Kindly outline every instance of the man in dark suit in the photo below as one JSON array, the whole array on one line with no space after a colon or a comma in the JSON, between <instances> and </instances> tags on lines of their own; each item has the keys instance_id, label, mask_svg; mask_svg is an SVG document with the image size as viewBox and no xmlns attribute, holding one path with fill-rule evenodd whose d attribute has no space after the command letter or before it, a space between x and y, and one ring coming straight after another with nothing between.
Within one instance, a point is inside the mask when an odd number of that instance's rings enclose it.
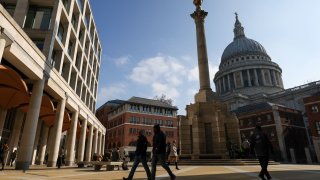
<instances>
[{"instance_id":1,"label":"man in dark suit","mask_svg":"<svg viewBox=\"0 0 320 180\"><path fill-rule=\"evenodd\" d=\"M128 178L123 177L123 180L132 180L133 177L136 169L140 162L141 162L146 172L148 179L149 180L151 179L151 173L149 167L148 167L146 158L147 152L148 143L147 139L144 135L144 131L142 130L139 131L138 139L136 145L135 157L133 165L129 174Z\"/></svg>"},{"instance_id":2,"label":"man in dark suit","mask_svg":"<svg viewBox=\"0 0 320 180\"><path fill-rule=\"evenodd\" d=\"M251 136L251 140L250 145L251 143L251 149L255 151L256 156L258 157L261 168L261 170L259 174L259 176L262 180L266 180L265 177L265 175L268 180L272 178L271 177L267 169L269 160L269 156L270 152L273 153L273 150L272 145L267 135L262 130L261 126L257 125L255 129L255 133Z\"/></svg>"},{"instance_id":3,"label":"man in dark suit","mask_svg":"<svg viewBox=\"0 0 320 180\"><path fill-rule=\"evenodd\" d=\"M176 178L176 177L172 172L166 162L166 158L165 160L166 154L166 136L160 129L160 125L155 125L154 127L153 146L152 166L151 174L152 180L155 180L156 170L156 166L158 161L160 161L163 168L167 171L170 176L171 180L175 180Z\"/></svg>"}]
</instances>

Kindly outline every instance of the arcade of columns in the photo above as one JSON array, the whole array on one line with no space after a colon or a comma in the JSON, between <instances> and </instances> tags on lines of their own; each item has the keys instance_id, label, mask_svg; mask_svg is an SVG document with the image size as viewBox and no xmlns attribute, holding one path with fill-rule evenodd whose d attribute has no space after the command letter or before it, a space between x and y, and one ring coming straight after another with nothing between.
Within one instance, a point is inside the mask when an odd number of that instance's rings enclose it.
<instances>
[{"instance_id":1,"label":"arcade of columns","mask_svg":"<svg viewBox=\"0 0 320 180\"><path fill-rule=\"evenodd\" d=\"M57 75L49 71L43 55L19 28L20 28L11 21L1 8L0 21L0 91L1 95L0 102L0 142L8 143L9 149L6 155L7 162L9 161L10 153L17 149L16 169L28 170L31 164L43 165L46 153L48 153L48 159L47 166L51 167L55 166L59 152L64 152L66 165L72 166L76 161L90 161L93 153L104 154L105 131L105 127L95 118L93 113L82 103L75 96L61 81Z\"/></svg>"}]
</instances>

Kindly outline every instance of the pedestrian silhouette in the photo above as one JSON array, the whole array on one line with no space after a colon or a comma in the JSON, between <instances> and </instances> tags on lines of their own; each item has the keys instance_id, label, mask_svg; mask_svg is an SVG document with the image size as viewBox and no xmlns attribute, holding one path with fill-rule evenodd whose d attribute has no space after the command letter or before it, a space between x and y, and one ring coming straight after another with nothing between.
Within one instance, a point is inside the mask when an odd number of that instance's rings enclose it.
<instances>
[{"instance_id":1,"label":"pedestrian silhouette","mask_svg":"<svg viewBox=\"0 0 320 180\"><path fill-rule=\"evenodd\" d=\"M151 173L149 167L148 167L146 158L147 152L148 143L147 139L144 135L144 131L142 130L139 131L138 139L136 145L135 157L133 165L129 174L128 178L123 177L123 180L132 180L133 177L136 169L140 162L141 162L146 172L147 176L149 180L151 179Z\"/></svg>"},{"instance_id":2,"label":"pedestrian silhouette","mask_svg":"<svg viewBox=\"0 0 320 180\"><path fill-rule=\"evenodd\" d=\"M250 141L252 151L254 150L257 157L258 157L261 168L261 170L259 174L259 176L262 180L266 180L265 177L265 175L268 180L272 178L271 177L267 169L268 168L269 158L269 154L274 152L273 151L272 145L268 137L262 130L261 126L257 125L255 129L255 133L251 136L251 143Z\"/></svg>"},{"instance_id":3,"label":"pedestrian silhouette","mask_svg":"<svg viewBox=\"0 0 320 180\"><path fill-rule=\"evenodd\" d=\"M165 160L166 154L166 137L164 133L160 130L160 124L159 126L158 124L154 126L153 146L153 148L152 165L151 178L153 180L155 180L156 172L156 166L158 161L160 161L162 166L167 172L170 176L171 180L175 180L176 178L176 177L172 172L166 162L166 158Z\"/></svg>"}]
</instances>

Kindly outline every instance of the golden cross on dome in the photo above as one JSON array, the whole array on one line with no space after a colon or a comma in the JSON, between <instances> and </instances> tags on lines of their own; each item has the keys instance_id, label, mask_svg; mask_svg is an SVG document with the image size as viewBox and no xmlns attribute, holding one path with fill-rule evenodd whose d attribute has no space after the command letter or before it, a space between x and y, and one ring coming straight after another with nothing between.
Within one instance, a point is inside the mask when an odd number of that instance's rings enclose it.
<instances>
[{"instance_id":1,"label":"golden cross on dome","mask_svg":"<svg viewBox=\"0 0 320 180\"><path fill-rule=\"evenodd\" d=\"M193 2L195 6L200 7L198 6L202 6L201 5L203 1L204 0L194 0Z\"/></svg>"}]
</instances>

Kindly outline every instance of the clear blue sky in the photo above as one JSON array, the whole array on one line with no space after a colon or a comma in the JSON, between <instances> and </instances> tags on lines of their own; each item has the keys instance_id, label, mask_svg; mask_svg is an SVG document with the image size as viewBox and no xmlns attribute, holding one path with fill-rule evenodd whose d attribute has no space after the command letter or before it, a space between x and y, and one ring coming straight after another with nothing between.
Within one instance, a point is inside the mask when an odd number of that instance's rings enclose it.
<instances>
[{"instance_id":1,"label":"clear blue sky","mask_svg":"<svg viewBox=\"0 0 320 180\"><path fill-rule=\"evenodd\" d=\"M91 6L103 48L103 54L99 84L97 108L108 100L117 99L125 100L133 96L152 98L157 95L165 94L174 100L174 105L178 106L180 114L185 114L185 105L194 102L194 95L199 88L197 65L197 58L195 28L194 22L190 15L195 8L191 0L91 0ZM216 89L212 80L214 75L218 68L223 51L228 44L232 42L235 17L234 12L238 13L241 22L245 29L246 36L259 42L263 45L274 62L278 63L282 69L285 88L289 88L310 82L320 80L320 0L269 0L265 1L245 0L204 0L202 8L209 12L205 22L210 72L211 86L214 91Z\"/></svg>"}]
</instances>

